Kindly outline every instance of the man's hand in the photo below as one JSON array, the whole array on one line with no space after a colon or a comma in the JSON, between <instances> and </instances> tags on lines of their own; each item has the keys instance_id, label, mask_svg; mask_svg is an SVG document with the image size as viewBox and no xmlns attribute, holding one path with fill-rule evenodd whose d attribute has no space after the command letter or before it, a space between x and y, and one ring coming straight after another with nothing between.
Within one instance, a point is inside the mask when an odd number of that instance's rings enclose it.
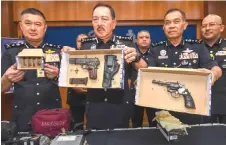
<instances>
[{"instance_id":1,"label":"man's hand","mask_svg":"<svg viewBox=\"0 0 226 145\"><path fill-rule=\"evenodd\" d=\"M124 53L125 57L124 57L126 62L129 63L133 62L136 58L137 54L138 55L135 48L130 48L128 47L124 49Z\"/></svg>"},{"instance_id":2,"label":"man's hand","mask_svg":"<svg viewBox=\"0 0 226 145\"><path fill-rule=\"evenodd\" d=\"M75 51L76 49L69 46L63 46L63 49L62 47L61 52L70 51Z\"/></svg>"},{"instance_id":3,"label":"man's hand","mask_svg":"<svg viewBox=\"0 0 226 145\"><path fill-rule=\"evenodd\" d=\"M16 64L12 65L12 66L8 68L4 75L6 76L6 79L12 83L18 82L23 79L24 75L24 71L20 70L17 70Z\"/></svg>"},{"instance_id":4,"label":"man's hand","mask_svg":"<svg viewBox=\"0 0 226 145\"><path fill-rule=\"evenodd\" d=\"M59 73L59 69L57 67L47 64L43 65L45 66L44 69L45 74L47 78L52 79L56 78L57 77Z\"/></svg>"},{"instance_id":5,"label":"man's hand","mask_svg":"<svg viewBox=\"0 0 226 145\"><path fill-rule=\"evenodd\" d=\"M86 88L71 88L78 94L84 94L88 92L88 89Z\"/></svg>"},{"instance_id":6,"label":"man's hand","mask_svg":"<svg viewBox=\"0 0 226 145\"><path fill-rule=\"evenodd\" d=\"M212 77L212 83L211 81L212 85L213 85L218 78L216 72L217 74L217 72L213 70L210 70L203 68L199 69L198 70L202 72L211 73Z\"/></svg>"}]
</instances>

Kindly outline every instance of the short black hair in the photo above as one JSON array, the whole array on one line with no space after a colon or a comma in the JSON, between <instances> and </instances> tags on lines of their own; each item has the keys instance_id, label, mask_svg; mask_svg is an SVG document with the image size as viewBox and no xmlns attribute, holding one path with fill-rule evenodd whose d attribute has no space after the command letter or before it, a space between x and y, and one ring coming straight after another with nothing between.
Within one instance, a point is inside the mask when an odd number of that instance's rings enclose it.
<instances>
[{"instance_id":1,"label":"short black hair","mask_svg":"<svg viewBox=\"0 0 226 145\"><path fill-rule=\"evenodd\" d=\"M116 18L114 9L109 5L103 3L99 3L96 5L95 6L93 9L92 14L96 8L101 7L107 7L109 9L113 20L115 20L115 18Z\"/></svg>"},{"instance_id":2,"label":"short black hair","mask_svg":"<svg viewBox=\"0 0 226 145\"><path fill-rule=\"evenodd\" d=\"M169 13L177 11L180 12L181 16L182 15L183 20L186 20L186 16L184 12L184 11L181 10L177 8L172 8L168 10L167 11L164 16L164 20L167 14L168 16Z\"/></svg>"},{"instance_id":3,"label":"short black hair","mask_svg":"<svg viewBox=\"0 0 226 145\"><path fill-rule=\"evenodd\" d=\"M26 9L21 12L21 16L25 15L23 14L29 14L37 15L41 16L46 22L46 17L45 16L40 10L33 8L28 8Z\"/></svg>"}]
</instances>

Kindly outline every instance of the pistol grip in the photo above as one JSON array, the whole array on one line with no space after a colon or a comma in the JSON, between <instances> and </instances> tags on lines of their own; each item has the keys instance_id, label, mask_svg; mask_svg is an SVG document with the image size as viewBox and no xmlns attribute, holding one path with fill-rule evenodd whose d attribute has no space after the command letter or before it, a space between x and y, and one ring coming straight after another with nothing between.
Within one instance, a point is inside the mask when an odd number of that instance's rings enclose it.
<instances>
[{"instance_id":1,"label":"pistol grip","mask_svg":"<svg viewBox=\"0 0 226 145\"><path fill-rule=\"evenodd\" d=\"M89 78L91 79L95 79L93 80L97 79L97 69L93 67L89 67L88 70L89 74Z\"/></svg>"},{"instance_id":2,"label":"pistol grip","mask_svg":"<svg viewBox=\"0 0 226 145\"><path fill-rule=\"evenodd\" d=\"M189 91L187 90L189 89L185 89L185 90L183 94L185 103L185 107L188 108L195 109L196 108L195 105L194 101Z\"/></svg>"}]
</instances>

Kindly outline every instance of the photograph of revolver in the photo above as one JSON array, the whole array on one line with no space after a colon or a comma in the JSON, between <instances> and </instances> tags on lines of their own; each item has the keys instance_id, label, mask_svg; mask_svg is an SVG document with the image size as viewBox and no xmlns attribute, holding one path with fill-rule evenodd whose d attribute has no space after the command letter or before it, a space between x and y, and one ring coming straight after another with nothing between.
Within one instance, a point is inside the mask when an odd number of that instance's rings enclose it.
<instances>
[{"instance_id":1,"label":"photograph of revolver","mask_svg":"<svg viewBox=\"0 0 226 145\"><path fill-rule=\"evenodd\" d=\"M100 63L99 58L70 58L69 60L69 64L72 64L81 65L83 69L87 69L89 74L89 78L91 79L95 79L93 80L97 79L97 68L98 70L97 65L98 67Z\"/></svg>"},{"instance_id":2,"label":"photograph of revolver","mask_svg":"<svg viewBox=\"0 0 226 145\"><path fill-rule=\"evenodd\" d=\"M170 95L175 98L179 97L181 95L184 97L185 105L186 108L196 109L194 101L189 91L185 88L183 84L181 84L178 82L166 82L154 80L152 80L152 83L155 84L162 86L163 86L167 87L167 91L172 94Z\"/></svg>"}]
</instances>

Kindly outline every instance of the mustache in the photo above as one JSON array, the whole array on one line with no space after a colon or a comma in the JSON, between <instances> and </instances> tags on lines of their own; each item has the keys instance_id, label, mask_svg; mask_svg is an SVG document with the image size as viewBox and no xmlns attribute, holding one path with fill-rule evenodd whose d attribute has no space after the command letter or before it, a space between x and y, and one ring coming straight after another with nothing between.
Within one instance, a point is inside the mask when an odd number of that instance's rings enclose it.
<instances>
[{"instance_id":1,"label":"mustache","mask_svg":"<svg viewBox=\"0 0 226 145\"><path fill-rule=\"evenodd\" d=\"M101 26L100 25L97 29L98 31L101 30L106 30Z\"/></svg>"}]
</instances>

